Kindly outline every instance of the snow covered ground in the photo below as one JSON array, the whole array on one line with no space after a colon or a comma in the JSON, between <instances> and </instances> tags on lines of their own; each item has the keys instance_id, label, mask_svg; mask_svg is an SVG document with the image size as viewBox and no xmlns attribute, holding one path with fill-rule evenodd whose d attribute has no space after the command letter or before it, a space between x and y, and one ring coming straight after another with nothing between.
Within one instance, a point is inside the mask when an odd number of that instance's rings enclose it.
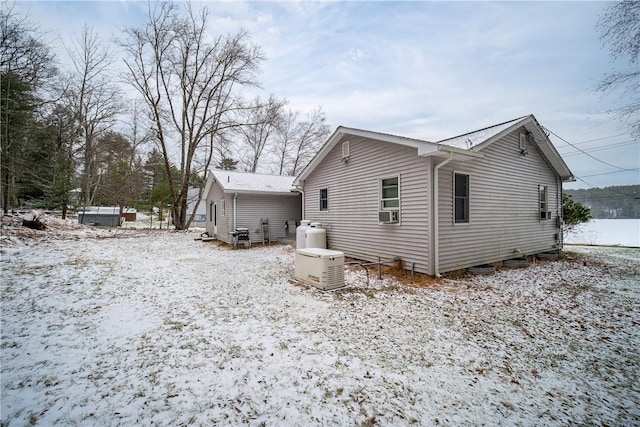
<instances>
[{"instance_id":1,"label":"snow covered ground","mask_svg":"<svg viewBox=\"0 0 640 427\"><path fill-rule=\"evenodd\" d=\"M199 232L138 231L114 234L74 230L68 239L47 239L46 232L27 238L18 236L0 240L2 317L1 360L1 426L44 425L396 425L556 425L579 424L640 425L640 250L619 248L573 248L575 260L539 262L524 269L500 270L495 275L426 282L419 286L388 278L366 284L364 271L347 272L348 287L327 294L292 281L294 253L289 245L232 250L195 240Z\"/></svg>"}]
</instances>

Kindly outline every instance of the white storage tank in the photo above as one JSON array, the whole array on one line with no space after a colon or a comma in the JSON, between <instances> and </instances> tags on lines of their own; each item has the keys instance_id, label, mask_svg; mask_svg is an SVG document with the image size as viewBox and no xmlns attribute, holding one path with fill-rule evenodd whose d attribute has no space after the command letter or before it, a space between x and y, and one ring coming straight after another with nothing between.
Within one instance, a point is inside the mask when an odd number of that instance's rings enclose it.
<instances>
[{"instance_id":1,"label":"white storage tank","mask_svg":"<svg viewBox=\"0 0 640 427\"><path fill-rule=\"evenodd\" d=\"M305 235L306 231L309 227L309 224L312 222L307 220L302 220L299 225L296 229L296 248L299 249L303 249L306 247L305 242Z\"/></svg>"},{"instance_id":2,"label":"white storage tank","mask_svg":"<svg viewBox=\"0 0 640 427\"><path fill-rule=\"evenodd\" d=\"M315 222L310 224L309 228L305 231L305 248L315 248L326 249L326 229L322 228L320 223Z\"/></svg>"}]
</instances>

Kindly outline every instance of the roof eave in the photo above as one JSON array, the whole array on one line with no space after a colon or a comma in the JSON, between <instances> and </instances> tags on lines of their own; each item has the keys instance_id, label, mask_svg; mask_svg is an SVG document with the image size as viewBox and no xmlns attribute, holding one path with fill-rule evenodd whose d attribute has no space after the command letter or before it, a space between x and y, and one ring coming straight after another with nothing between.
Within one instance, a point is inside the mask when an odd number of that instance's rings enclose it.
<instances>
[{"instance_id":1,"label":"roof eave","mask_svg":"<svg viewBox=\"0 0 640 427\"><path fill-rule=\"evenodd\" d=\"M293 181L293 186L301 186L304 181L318 165L343 136L347 135L377 140L385 142L417 148L419 150L426 145L436 145L428 141L371 131L347 127L339 126L303 170Z\"/></svg>"},{"instance_id":2,"label":"roof eave","mask_svg":"<svg viewBox=\"0 0 640 427\"><path fill-rule=\"evenodd\" d=\"M472 150L475 151L479 151L512 132L522 126L526 124L535 120L532 114L524 117L513 124L507 128L498 133L494 135L490 138L473 147Z\"/></svg>"},{"instance_id":3,"label":"roof eave","mask_svg":"<svg viewBox=\"0 0 640 427\"><path fill-rule=\"evenodd\" d=\"M548 162L559 176L563 182L571 182L575 181L575 177L541 126L532 114L529 121L525 125L526 129L534 135L534 142Z\"/></svg>"},{"instance_id":4,"label":"roof eave","mask_svg":"<svg viewBox=\"0 0 640 427\"><path fill-rule=\"evenodd\" d=\"M574 182L575 178L568 167L547 136L544 132L542 127L537 120L534 115L531 114L514 123L513 125L507 128L490 138L472 148L473 152L478 152L517 129L524 126L527 130L533 134L537 145L544 156L563 182Z\"/></svg>"},{"instance_id":5,"label":"roof eave","mask_svg":"<svg viewBox=\"0 0 640 427\"><path fill-rule=\"evenodd\" d=\"M418 156L425 157L451 157L452 154L454 160L463 161L467 161L485 157L484 153L479 153L442 144L430 144L418 148Z\"/></svg>"},{"instance_id":6,"label":"roof eave","mask_svg":"<svg viewBox=\"0 0 640 427\"><path fill-rule=\"evenodd\" d=\"M298 176L297 175L293 182L293 186L301 186L304 181L326 155L335 145L340 138L345 134L344 131L345 127L339 126L315 155Z\"/></svg>"},{"instance_id":7,"label":"roof eave","mask_svg":"<svg viewBox=\"0 0 640 427\"><path fill-rule=\"evenodd\" d=\"M223 189L223 194L240 194L263 195L273 195L294 196L298 194L298 193L294 191L260 191L256 190L236 189Z\"/></svg>"}]
</instances>

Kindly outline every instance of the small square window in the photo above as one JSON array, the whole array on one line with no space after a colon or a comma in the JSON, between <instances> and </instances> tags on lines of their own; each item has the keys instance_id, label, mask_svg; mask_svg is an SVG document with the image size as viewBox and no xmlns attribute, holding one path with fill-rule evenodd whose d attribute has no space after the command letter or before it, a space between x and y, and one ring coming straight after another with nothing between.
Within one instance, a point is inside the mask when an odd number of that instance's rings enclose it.
<instances>
[{"instance_id":1,"label":"small square window","mask_svg":"<svg viewBox=\"0 0 640 427\"><path fill-rule=\"evenodd\" d=\"M322 211L328 211L328 190L327 188L323 188L319 190L319 210Z\"/></svg>"}]
</instances>

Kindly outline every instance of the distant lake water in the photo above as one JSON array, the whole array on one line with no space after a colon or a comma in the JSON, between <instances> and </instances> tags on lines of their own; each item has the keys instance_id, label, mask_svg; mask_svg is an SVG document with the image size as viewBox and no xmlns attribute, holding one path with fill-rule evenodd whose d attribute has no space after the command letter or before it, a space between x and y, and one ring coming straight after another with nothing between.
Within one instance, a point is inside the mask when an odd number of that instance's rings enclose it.
<instances>
[{"instance_id":1,"label":"distant lake water","mask_svg":"<svg viewBox=\"0 0 640 427\"><path fill-rule=\"evenodd\" d=\"M587 223L580 225L576 232L565 235L564 243L604 245L610 245L631 246L640 247L640 219L594 219Z\"/></svg>"}]
</instances>

